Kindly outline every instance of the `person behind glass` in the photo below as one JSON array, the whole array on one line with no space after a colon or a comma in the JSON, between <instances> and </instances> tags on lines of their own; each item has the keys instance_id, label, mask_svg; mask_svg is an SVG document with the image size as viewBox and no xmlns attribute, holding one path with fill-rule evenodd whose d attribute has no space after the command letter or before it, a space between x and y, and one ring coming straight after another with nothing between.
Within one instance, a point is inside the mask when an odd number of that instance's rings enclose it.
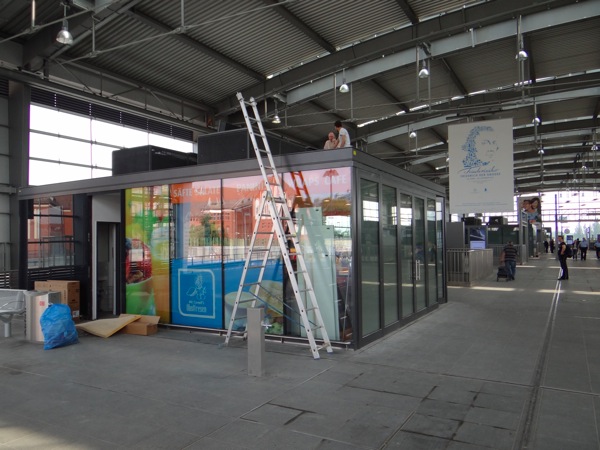
<instances>
[{"instance_id":1,"label":"person behind glass","mask_svg":"<svg viewBox=\"0 0 600 450\"><path fill-rule=\"evenodd\" d=\"M336 149L337 148L341 148L350 147L350 137L348 132L342 125L341 121L337 120L334 125L338 134L338 141Z\"/></svg>"},{"instance_id":2,"label":"person behind glass","mask_svg":"<svg viewBox=\"0 0 600 450\"><path fill-rule=\"evenodd\" d=\"M328 140L325 143L323 148L328 150L330 149L334 149L336 148L338 143L337 139L335 139L335 135L333 132L329 132L328 136Z\"/></svg>"},{"instance_id":3,"label":"person behind glass","mask_svg":"<svg viewBox=\"0 0 600 450\"><path fill-rule=\"evenodd\" d=\"M580 243L579 246L581 257L581 261L587 260L586 259L588 247L588 242L585 237L584 237Z\"/></svg>"},{"instance_id":4,"label":"person behind glass","mask_svg":"<svg viewBox=\"0 0 600 450\"><path fill-rule=\"evenodd\" d=\"M562 235L557 237L558 242L557 253L559 259L561 270L561 275L557 280L568 280L569 278L568 274L567 259L567 246Z\"/></svg>"},{"instance_id":5,"label":"person behind glass","mask_svg":"<svg viewBox=\"0 0 600 450\"><path fill-rule=\"evenodd\" d=\"M511 280L515 280L516 269L517 253L517 249L513 245L512 241L508 241L508 243L504 247L501 254L500 262L504 263L508 278L507 277L507 281Z\"/></svg>"}]
</instances>

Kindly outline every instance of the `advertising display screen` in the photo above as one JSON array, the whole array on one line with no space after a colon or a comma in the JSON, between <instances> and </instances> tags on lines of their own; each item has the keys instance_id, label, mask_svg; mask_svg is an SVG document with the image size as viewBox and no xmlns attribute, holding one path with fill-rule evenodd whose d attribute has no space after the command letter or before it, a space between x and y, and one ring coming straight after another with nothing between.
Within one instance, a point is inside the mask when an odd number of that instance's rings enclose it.
<instances>
[{"instance_id":1,"label":"advertising display screen","mask_svg":"<svg viewBox=\"0 0 600 450\"><path fill-rule=\"evenodd\" d=\"M469 249L485 249L487 244L486 239L486 231L484 227L469 227Z\"/></svg>"}]
</instances>

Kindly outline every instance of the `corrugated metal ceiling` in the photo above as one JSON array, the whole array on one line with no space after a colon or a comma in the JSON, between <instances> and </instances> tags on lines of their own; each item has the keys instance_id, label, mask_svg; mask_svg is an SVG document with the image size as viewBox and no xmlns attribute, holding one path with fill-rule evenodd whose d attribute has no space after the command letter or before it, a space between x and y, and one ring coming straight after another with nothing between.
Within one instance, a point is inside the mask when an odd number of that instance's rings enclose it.
<instances>
[{"instance_id":1,"label":"corrugated metal ceiling","mask_svg":"<svg viewBox=\"0 0 600 450\"><path fill-rule=\"evenodd\" d=\"M37 0L36 28L31 31L31 1L0 3L0 63L9 70L41 74L48 71L52 82L77 87L84 93L94 90L114 99L171 115L171 110L186 111L181 119L198 127L198 132L211 132L216 119L241 124L240 115L223 116L236 108L235 93L240 91L266 101L268 118L274 114L275 107L287 117L284 124L276 126L266 122L269 129L309 146L320 147L337 119L346 121L357 146L403 167L416 159L406 134L409 127L420 129L418 147L441 144L418 153L437 157L411 167L411 171L436 178L435 163L445 160L448 123L460 121L511 117L516 128L531 122L533 96L542 96L560 90L564 100L538 105L545 121L565 121L582 116L588 120L575 126L596 126L600 100L596 89L580 98L570 98L576 90L600 87L600 0L521 0L462 1L458 0L380 0L368 3L362 0L210 1L117 0L95 15L95 48L99 53L92 58L91 12L72 7L69 11L69 24L76 42L66 49L51 40L60 26L63 10L58 0ZM418 80L415 61L406 57L395 67L383 63L396 56L416 54L417 45L455 39L442 54L432 54L430 80ZM520 15L531 29L523 37L530 58L525 65L526 75L535 74L539 82L522 90L518 89L517 24ZM361 67L359 79L353 80L351 95L334 92L332 73L341 84L342 70ZM285 106L286 96L300 86L308 86L306 96L292 106ZM535 145L518 144L519 149L535 155ZM565 140L586 142L585 132ZM389 135L381 141L369 139L381 131ZM319 90L316 86L322 78L332 87ZM410 112L412 108L429 103L431 108ZM358 124L375 119L375 123L359 129ZM566 76L556 81L543 81L554 76ZM433 125L420 126L433 117ZM467 93L482 93L462 98ZM176 31L183 23L185 30Z\"/></svg>"}]
</instances>

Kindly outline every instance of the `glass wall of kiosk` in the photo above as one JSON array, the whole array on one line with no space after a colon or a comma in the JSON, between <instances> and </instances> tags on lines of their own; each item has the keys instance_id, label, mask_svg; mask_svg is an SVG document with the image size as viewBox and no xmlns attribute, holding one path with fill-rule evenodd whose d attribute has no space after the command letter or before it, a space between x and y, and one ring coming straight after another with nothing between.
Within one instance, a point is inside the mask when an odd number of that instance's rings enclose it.
<instances>
[{"instance_id":1,"label":"glass wall of kiosk","mask_svg":"<svg viewBox=\"0 0 600 450\"><path fill-rule=\"evenodd\" d=\"M265 187L256 160L247 153L232 161L207 161L200 146L197 165L190 165L189 157L178 167L147 168L144 172L123 173L122 168L111 177L21 189L20 196L23 212L22 272L28 288L52 271L82 281L81 310L82 321L126 313L160 316L160 323L194 329L227 330L251 240L272 227L271 219L259 220L259 204ZM330 340L357 349L446 302L444 225L446 220L444 188L352 148L326 151L288 151L283 147L273 154L291 212L295 218L301 247ZM268 334L282 340L303 340L305 335L281 255L281 249L272 250L266 264L258 302L267 309ZM245 329L244 302L235 316L235 330Z\"/></svg>"}]
</instances>

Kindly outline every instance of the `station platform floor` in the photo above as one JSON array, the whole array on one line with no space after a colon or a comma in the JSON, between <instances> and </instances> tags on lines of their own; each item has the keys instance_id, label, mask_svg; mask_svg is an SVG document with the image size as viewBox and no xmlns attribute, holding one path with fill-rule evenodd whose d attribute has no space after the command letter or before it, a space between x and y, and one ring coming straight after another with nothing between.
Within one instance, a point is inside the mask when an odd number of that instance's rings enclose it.
<instances>
[{"instance_id":1,"label":"station platform floor","mask_svg":"<svg viewBox=\"0 0 600 450\"><path fill-rule=\"evenodd\" d=\"M78 344L46 351L41 344L26 341L16 320L11 338L0 338L0 449L410 449L537 449L541 450L600 449L600 261L591 253L586 261L570 261L570 280L558 281L559 267L552 254L544 254L517 268L516 281L496 280L495 274L469 288L449 287L449 301L432 313L358 351L338 349L314 361L307 346L268 342L265 361L266 373L261 377L248 376L246 343L238 339L223 348L223 337L181 330L161 329L154 336L115 335L106 339L90 335L81 336Z\"/></svg>"}]
</instances>

